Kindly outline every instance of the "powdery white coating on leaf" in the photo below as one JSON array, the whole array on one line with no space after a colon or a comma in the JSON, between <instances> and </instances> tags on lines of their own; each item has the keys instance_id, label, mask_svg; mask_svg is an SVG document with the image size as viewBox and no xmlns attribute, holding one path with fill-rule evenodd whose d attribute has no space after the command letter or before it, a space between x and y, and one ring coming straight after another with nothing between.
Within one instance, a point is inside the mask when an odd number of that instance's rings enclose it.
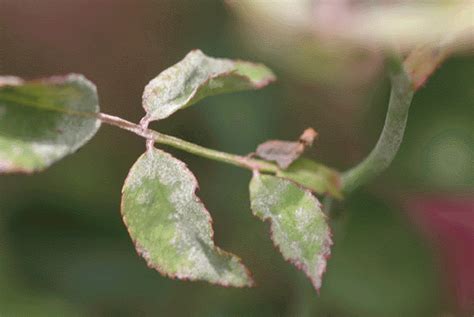
<instances>
[{"instance_id":1,"label":"powdery white coating on leaf","mask_svg":"<svg viewBox=\"0 0 474 317\"><path fill-rule=\"evenodd\" d=\"M44 169L65 156L74 152L88 141L97 131L100 126L100 121L89 115L99 111L97 91L95 85L81 75L72 74L65 76L57 76L37 81L26 82L19 80L2 80L9 83L0 86L0 118L0 160L15 168L1 170L1 172L31 172Z\"/></svg>"},{"instance_id":2,"label":"powdery white coating on leaf","mask_svg":"<svg viewBox=\"0 0 474 317\"><path fill-rule=\"evenodd\" d=\"M194 50L186 55L184 59L161 73L145 87L143 95L143 106L147 114L146 118L150 121L164 119L180 109L187 107L207 96L244 90L261 88L276 79L273 73L263 65L239 61L209 57L199 50Z\"/></svg>"},{"instance_id":3,"label":"powdery white coating on leaf","mask_svg":"<svg viewBox=\"0 0 474 317\"><path fill-rule=\"evenodd\" d=\"M331 233L319 201L308 191L301 188L292 182L275 176L255 174L250 184L251 207L254 214L263 220L270 221L272 239L285 258L307 274L316 290L321 288L322 276L325 271L327 259L330 255L330 248L332 244Z\"/></svg>"},{"instance_id":4,"label":"powdery white coating on leaf","mask_svg":"<svg viewBox=\"0 0 474 317\"><path fill-rule=\"evenodd\" d=\"M213 241L212 221L210 215L195 193L198 186L196 179L183 163L165 152L155 149L148 151L140 157L131 169L123 187L122 206L122 212L124 221L140 255L144 257L149 266L170 277L188 280L202 280L225 286L251 286L253 282L247 270L240 262L239 258L216 247Z\"/></svg>"}]
</instances>

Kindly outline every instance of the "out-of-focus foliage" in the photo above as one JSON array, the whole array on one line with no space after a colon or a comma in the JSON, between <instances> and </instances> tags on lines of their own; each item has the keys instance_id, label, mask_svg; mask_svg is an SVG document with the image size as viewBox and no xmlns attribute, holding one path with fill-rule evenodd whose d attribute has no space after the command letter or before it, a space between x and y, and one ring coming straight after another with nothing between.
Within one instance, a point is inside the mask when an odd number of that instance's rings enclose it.
<instances>
[{"instance_id":1,"label":"out-of-focus foliage","mask_svg":"<svg viewBox=\"0 0 474 317\"><path fill-rule=\"evenodd\" d=\"M378 199L366 194L361 194L349 201L344 210L344 220L340 219L339 224L336 228L332 258L328 262L328 271L325 276L327 285L322 290L321 299L324 303L329 303L335 313L342 316L434 316L442 304L438 300L439 292L437 284L436 273L430 258L430 253L420 241L420 237L413 227L407 227L399 210L390 207Z\"/></svg>"},{"instance_id":2,"label":"out-of-focus foliage","mask_svg":"<svg viewBox=\"0 0 474 317\"><path fill-rule=\"evenodd\" d=\"M360 46L385 48L394 47L406 51L422 43L430 43L437 45L456 47L456 51L473 47L474 23L473 19L474 9L470 0L446 0L434 1L392 0L373 1L365 0L361 1L341 0L326 1L322 0L280 0L274 1L254 0L228 1L237 13L248 23L259 29L269 30L276 27L272 32L276 33L285 32L296 34L308 34L321 41L337 41L341 44L348 43Z\"/></svg>"},{"instance_id":3,"label":"out-of-focus foliage","mask_svg":"<svg viewBox=\"0 0 474 317\"><path fill-rule=\"evenodd\" d=\"M244 38L255 50L276 61L280 66L290 71L297 77L319 81L325 85L343 83L352 87L357 87L371 81L380 69L380 61L384 52L393 50L405 53L422 44L444 52L465 52L474 48L474 7L471 0L420 1L404 0L361 1L343 0L280 0L274 1L256 0L230 1L229 4L236 16ZM315 60L324 60L324 63L314 63Z\"/></svg>"}]
</instances>

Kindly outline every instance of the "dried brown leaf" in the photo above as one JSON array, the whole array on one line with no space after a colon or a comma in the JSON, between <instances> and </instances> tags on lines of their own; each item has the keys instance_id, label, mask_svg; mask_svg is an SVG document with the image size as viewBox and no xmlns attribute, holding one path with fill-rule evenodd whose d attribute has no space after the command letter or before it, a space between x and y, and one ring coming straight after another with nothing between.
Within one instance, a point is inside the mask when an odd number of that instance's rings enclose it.
<instances>
[{"instance_id":1,"label":"dried brown leaf","mask_svg":"<svg viewBox=\"0 0 474 317\"><path fill-rule=\"evenodd\" d=\"M256 150L256 154L263 159L276 162L280 168L286 169L297 159L301 156L307 147L311 147L318 134L313 128L307 128L302 134L297 141L269 140L259 145Z\"/></svg>"}]
</instances>

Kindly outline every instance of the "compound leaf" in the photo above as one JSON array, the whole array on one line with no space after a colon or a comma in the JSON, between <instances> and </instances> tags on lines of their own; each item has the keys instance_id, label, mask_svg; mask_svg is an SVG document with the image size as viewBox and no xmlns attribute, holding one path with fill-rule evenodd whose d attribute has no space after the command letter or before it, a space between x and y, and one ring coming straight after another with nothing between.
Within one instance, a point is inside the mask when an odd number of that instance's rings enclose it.
<instances>
[{"instance_id":1,"label":"compound leaf","mask_svg":"<svg viewBox=\"0 0 474 317\"><path fill-rule=\"evenodd\" d=\"M31 172L43 170L65 156L74 152L94 136L100 125L100 121L95 118L95 113L99 112L98 98L95 85L81 75L72 74L62 77L53 77L36 81L25 82L19 78L5 76L0 78L0 173L25 172Z\"/></svg>"},{"instance_id":2,"label":"compound leaf","mask_svg":"<svg viewBox=\"0 0 474 317\"><path fill-rule=\"evenodd\" d=\"M255 173L250 184L251 207L254 214L262 220L268 220L271 225L271 236L273 241L285 258L306 273L317 291L321 286L322 276L325 271L327 258L329 257L332 243L330 230L320 204L316 197L312 195L310 191L303 189L290 181L274 176Z\"/></svg>"},{"instance_id":3,"label":"compound leaf","mask_svg":"<svg viewBox=\"0 0 474 317\"><path fill-rule=\"evenodd\" d=\"M180 109L187 107L208 96L245 90L262 88L276 79L274 75L265 65L241 61L208 57L201 50L193 50L182 60L161 73L146 86L143 95L143 106L147 114L146 118L150 121L164 119Z\"/></svg>"},{"instance_id":4,"label":"compound leaf","mask_svg":"<svg viewBox=\"0 0 474 317\"><path fill-rule=\"evenodd\" d=\"M246 268L235 255L226 252L215 246L213 238L212 220L208 212L195 193L198 186L196 179L183 162L160 150L152 149L143 154L133 166L130 171L123 188L122 205L122 212L123 218L137 251L146 261L149 267L156 269L162 274L169 277L187 280L201 280L224 286L233 286L237 287L252 286L253 282Z\"/></svg>"}]
</instances>

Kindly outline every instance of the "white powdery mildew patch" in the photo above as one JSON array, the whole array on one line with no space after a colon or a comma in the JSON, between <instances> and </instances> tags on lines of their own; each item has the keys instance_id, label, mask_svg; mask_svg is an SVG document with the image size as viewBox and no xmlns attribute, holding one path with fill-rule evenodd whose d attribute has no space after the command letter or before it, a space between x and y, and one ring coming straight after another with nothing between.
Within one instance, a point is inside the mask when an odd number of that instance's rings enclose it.
<instances>
[{"instance_id":1,"label":"white powdery mildew patch","mask_svg":"<svg viewBox=\"0 0 474 317\"><path fill-rule=\"evenodd\" d=\"M150 199L152 196L152 191L147 188L143 188L140 192L137 197L137 202L138 204L143 205L150 201Z\"/></svg>"},{"instance_id":2,"label":"white powdery mildew patch","mask_svg":"<svg viewBox=\"0 0 474 317\"><path fill-rule=\"evenodd\" d=\"M229 60L212 58L207 56L199 50L194 50L187 54L183 60L162 72L145 87L143 95L143 104L146 111L152 115L153 119L161 119L167 117L188 103L195 95L199 87L206 83L211 78L223 73L231 71L234 67L234 63Z\"/></svg>"},{"instance_id":3,"label":"white powdery mildew patch","mask_svg":"<svg viewBox=\"0 0 474 317\"><path fill-rule=\"evenodd\" d=\"M100 120L89 118L83 118L76 116L67 115L63 115L60 120L57 121L57 125L54 130L56 143L62 144L66 144L69 149L68 153L74 152L92 138L95 134L101 124ZM81 107L75 104L74 108Z\"/></svg>"},{"instance_id":4,"label":"white powdery mildew patch","mask_svg":"<svg viewBox=\"0 0 474 317\"><path fill-rule=\"evenodd\" d=\"M315 214L313 210L309 210L304 207L297 208L289 217L295 217L297 228L291 228L286 224L284 223L285 219L278 207L281 203L282 198L287 190L289 186L296 186L288 180L278 179L277 184L271 190L265 185L264 189L258 197L256 197L256 206L265 213L265 218L270 218L271 220L272 232L275 239L275 243L279 246L287 259L295 260L303 258L303 248L302 243L309 239L309 235L305 234L302 241L295 240L290 237L290 231L294 229L307 234L307 228L315 218Z\"/></svg>"},{"instance_id":5,"label":"white powdery mildew patch","mask_svg":"<svg viewBox=\"0 0 474 317\"><path fill-rule=\"evenodd\" d=\"M209 251L216 252L216 248L211 238L212 233L212 229L210 221L210 217L204 206L199 202L195 201L192 196L190 199L184 198L179 195L170 198L175 201L177 207L176 212L176 221L175 225L176 230L176 234L173 240L174 245L191 265L187 267L183 267L181 272L185 275L197 277L212 281L218 281L220 276L206 254L204 248L209 248Z\"/></svg>"},{"instance_id":6,"label":"white powdery mildew patch","mask_svg":"<svg viewBox=\"0 0 474 317\"><path fill-rule=\"evenodd\" d=\"M271 190L264 184L264 181L261 176L257 176L252 180L257 184L258 190L258 194L252 197L252 204L254 213L257 212L262 215L264 220L275 215L272 210L272 206L277 205L281 198L282 193L286 190L287 186L286 181L282 181L278 183L276 187ZM277 212L276 215L280 216ZM267 177L266 175L262 177Z\"/></svg>"},{"instance_id":7,"label":"white powdery mildew patch","mask_svg":"<svg viewBox=\"0 0 474 317\"><path fill-rule=\"evenodd\" d=\"M209 280L212 281L219 281L219 274L215 269L213 265L205 254L202 249L198 244L194 244L194 245L190 247L186 253L186 259L193 265L185 267L181 270L180 274L188 277L191 276Z\"/></svg>"},{"instance_id":8,"label":"white powdery mildew patch","mask_svg":"<svg viewBox=\"0 0 474 317\"><path fill-rule=\"evenodd\" d=\"M333 243L330 235L329 231L325 234L325 238L322 243L320 252L318 255L315 266L315 278L312 279L315 289L319 290L322 284L322 277L326 270L327 260L331 254L331 247Z\"/></svg>"},{"instance_id":9,"label":"white powdery mildew patch","mask_svg":"<svg viewBox=\"0 0 474 317\"><path fill-rule=\"evenodd\" d=\"M87 109L83 110L90 112L98 112L99 108L97 94L97 87L83 75L73 73L66 76L66 82L70 84L75 85L85 93L91 100L89 104ZM82 103L81 105L86 105L86 103Z\"/></svg>"},{"instance_id":10,"label":"white powdery mildew patch","mask_svg":"<svg viewBox=\"0 0 474 317\"><path fill-rule=\"evenodd\" d=\"M284 242L289 250L288 251L287 257L294 260L302 259L303 257L303 253L302 249L301 244L299 241L291 240L287 240L286 243Z\"/></svg>"},{"instance_id":11,"label":"white powdery mildew patch","mask_svg":"<svg viewBox=\"0 0 474 317\"><path fill-rule=\"evenodd\" d=\"M193 175L187 168L185 164L166 153L158 150L154 150L153 162L149 167L150 169L149 174L153 174L153 178L157 178L160 183L172 189L172 191L169 197L170 203L174 206L178 216L186 214L199 212L198 208L194 208L193 203L196 204L195 193L197 186L197 182Z\"/></svg>"},{"instance_id":12,"label":"white powdery mildew patch","mask_svg":"<svg viewBox=\"0 0 474 317\"><path fill-rule=\"evenodd\" d=\"M57 117L54 121L56 125L50 127L38 135L37 139L29 143L29 146L36 157L42 159L42 166L48 166L66 155L74 152L92 138L100 126L100 121L93 118L88 118L72 115L66 113L62 114L58 112ZM59 76L44 80L45 88L56 92L60 95L66 87L75 89L77 93L72 93L64 97L67 103L61 103L65 110L93 113L99 110L97 95L95 85L86 79L81 75L73 74L63 77Z\"/></svg>"},{"instance_id":13,"label":"white powdery mildew patch","mask_svg":"<svg viewBox=\"0 0 474 317\"><path fill-rule=\"evenodd\" d=\"M137 161L132 167L129 173L129 177L127 178L125 183L124 190L127 189L131 191L134 191L140 188L145 180L152 180L157 178L157 167L161 163L156 157L154 152L158 150L153 150L153 152L145 152ZM159 168L163 168L162 166Z\"/></svg>"},{"instance_id":14,"label":"white powdery mildew patch","mask_svg":"<svg viewBox=\"0 0 474 317\"><path fill-rule=\"evenodd\" d=\"M64 114L58 122L54 130L58 142L66 144L70 147L69 153L73 152L90 140L99 128L101 124L101 121L93 118L84 118L72 115ZM64 79L64 84L74 88L78 91L78 95L71 95L68 100L67 109L80 112L93 113L97 113L99 110L97 90L96 86L82 75L76 74L70 74Z\"/></svg>"},{"instance_id":15,"label":"white powdery mildew patch","mask_svg":"<svg viewBox=\"0 0 474 317\"><path fill-rule=\"evenodd\" d=\"M131 177L128 178L126 184L126 189L135 190L142 186L144 180L155 180L164 186L173 189L172 195L181 190L188 192L193 189L193 184L189 184L190 178L186 175L182 173L182 169L185 165L177 160L170 155L157 149L152 150L144 153L133 167L130 173Z\"/></svg>"},{"instance_id":16,"label":"white powdery mildew patch","mask_svg":"<svg viewBox=\"0 0 474 317\"><path fill-rule=\"evenodd\" d=\"M322 222L325 224L326 220L324 215L321 210L321 206L318 200L313 195L306 191L305 190L305 195L309 200L308 208L304 209L298 209L295 215L297 219L297 227L302 233L306 233L303 237L304 245L308 247L312 246L319 250L312 256L314 257L306 258L300 257L299 264L311 280L315 289L319 290L322 283L322 276L326 269L327 259L330 255L330 249L332 242L328 226L321 228L322 232L307 232L311 227L311 225L317 222Z\"/></svg>"},{"instance_id":17,"label":"white powdery mildew patch","mask_svg":"<svg viewBox=\"0 0 474 317\"><path fill-rule=\"evenodd\" d=\"M317 216L315 210L313 209L309 210L303 207L298 207L300 208L297 208L294 214L297 226L297 230L305 234L307 230L310 225L315 221Z\"/></svg>"},{"instance_id":18,"label":"white powdery mildew patch","mask_svg":"<svg viewBox=\"0 0 474 317\"><path fill-rule=\"evenodd\" d=\"M237 272L232 269L220 271L211 259L215 257L220 260L228 260L220 258L219 251L212 240L212 229L210 215L195 194L197 187L196 179L183 163L170 155L158 149L152 149L145 153L132 168L130 174L134 176L127 178L125 190L140 190L141 194L137 198L138 202L146 198L147 192L140 187L144 180L152 180L158 182L169 191L168 201L172 206L166 217L170 220L173 227L174 234L167 243L182 259L182 263L174 274L177 278L186 279L197 279L206 280L217 283L230 283L225 276L235 276ZM229 261L234 259L230 257Z\"/></svg>"},{"instance_id":19,"label":"white powdery mildew patch","mask_svg":"<svg viewBox=\"0 0 474 317\"><path fill-rule=\"evenodd\" d=\"M138 254L145 259L147 263L152 263L152 258L150 253L138 243L135 243L135 247Z\"/></svg>"},{"instance_id":20,"label":"white powdery mildew patch","mask_svg":"<svg viewBox=\"0 0 474 317\"><path fill-rule=\"evenodd\" d=\"M258 215L262 214L264 219L271 219L272 238L285 258L290 261L297 267L303 270L310 279L316 289L320 288L322 275L325 271L327 258L329 257L332 243L329 230L319 202L309 191L299 188L304 192L302 198L289 207L285 201L285 192L291 187L298 186L291 182L271 176L265 176L261 180L259 176L253 180L253 188L257 191L252 194L252 209Z\"/></svg>"},{"instance_id":21,"label":"white powdery mildew patch","mask_svg":"<svg viewBox=\"0 0 474 317\"><path fill-rule=\"evenodd\" d=\"M49 144L45 143L39 143L35 142L30 145L31 149L36 156L41 158L46 165L48 165L55 161L59 158L63 156L68 153L69 149L68 145Z\"/></svg>"},{"instance_id":22,"label":"white powdery mildew patch","mask_svg":"<svg viewBox=\"0 0 474 317\"><path fill-rule=\"evenodd\" d=\"M96 132L100 125L100 121L96 119L74 115L67 112L98 112L99 108L96 87L81 75L72 74L67 76L57 76L30 83L15 77L0 77L0 88L2 85L13 86L24 85L21 89L29 90L33 84L35 91L33 103L23 105L18 113L19 107L13 106L7 102L0 103L0 120L7 120L20 118L15 126L2 136L2 148L0 152L7 156L10 161L15 162L17 169L26 172L40 170L50 165L68 154L72 153L88 141ZM34 112L34 116L29 117L22 112L30 107Z\"/></svg>"}]
</instances>

